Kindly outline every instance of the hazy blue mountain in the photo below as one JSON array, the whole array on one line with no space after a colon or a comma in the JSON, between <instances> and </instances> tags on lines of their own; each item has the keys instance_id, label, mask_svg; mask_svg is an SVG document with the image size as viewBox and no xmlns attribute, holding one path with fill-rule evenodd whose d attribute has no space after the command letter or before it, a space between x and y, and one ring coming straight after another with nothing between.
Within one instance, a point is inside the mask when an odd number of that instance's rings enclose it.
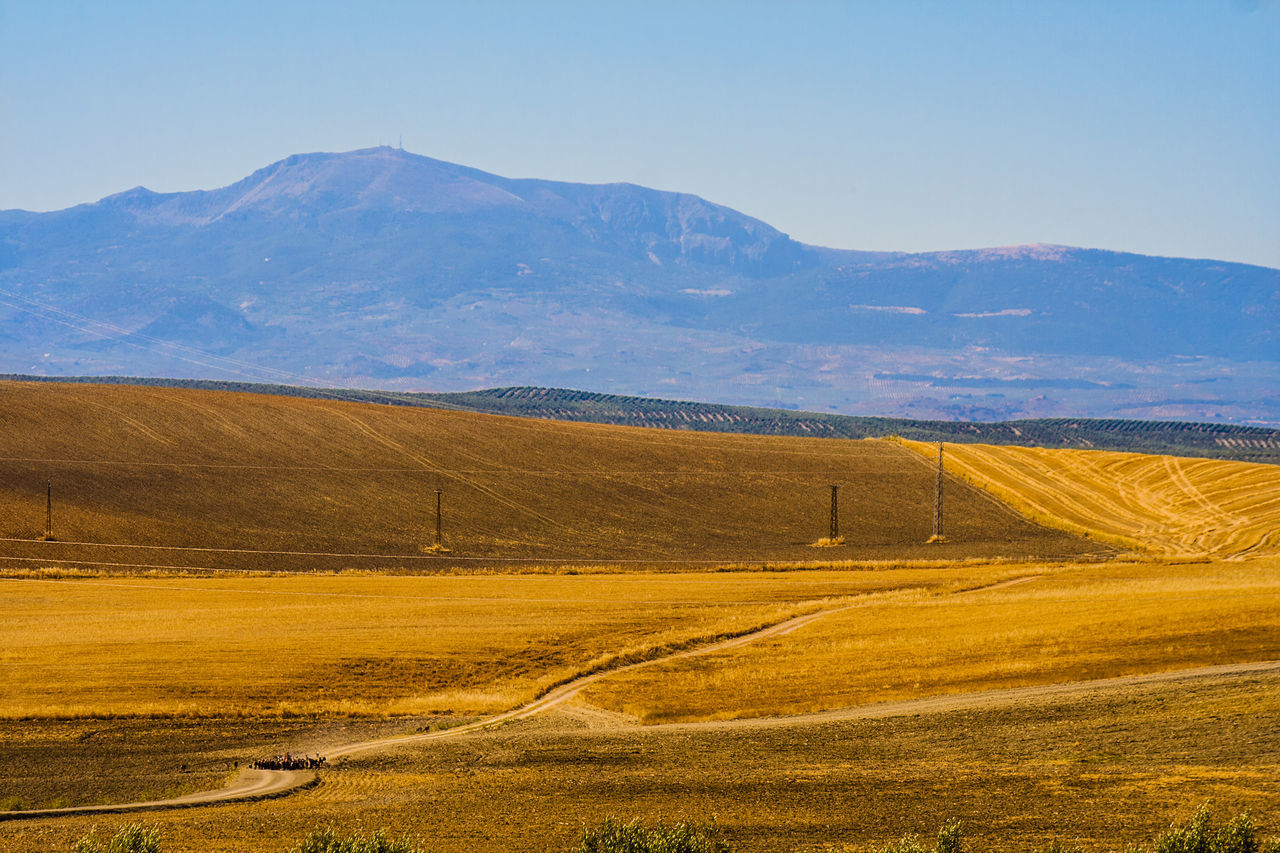
<instances>
[{"instance_id":1,"label":"hazy blue mountain","mask_svg":"<svg viewBox=\"0 0 1280 853\"><path fill-rule=\"evenodd\" d=\"M294 155L221 189L162 195L139 187L92 203L50 213L0 212L0 370L56 374L115 373L233 378L442 390L499 385L564 385L602 391L915 417L991 418L1072 415L1280 421L1280 271L1246 265L1040 245L924 254L857 252L805 246L752 217L698 198L625 184L595 185L508 179L387 147L344 153Z\"/></svg>"}]
</instances>

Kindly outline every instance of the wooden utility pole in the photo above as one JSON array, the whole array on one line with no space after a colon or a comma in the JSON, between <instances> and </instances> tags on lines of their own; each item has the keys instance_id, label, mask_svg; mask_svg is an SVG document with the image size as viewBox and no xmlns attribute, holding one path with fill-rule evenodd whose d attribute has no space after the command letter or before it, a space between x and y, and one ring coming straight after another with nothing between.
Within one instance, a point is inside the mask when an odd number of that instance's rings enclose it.
<instances>
[{"instance_id":1,"label":"wooden utility pole","mask_svg":"<svg viewBox=\"0 0 1280 853\"><path fill-rule=\"evenodd\" d=\"M830 521L830 529L829 538L833 541L837 540L839 536L838 503L838 486L833 484L831 488Z\"/></svg>"},{"instance_id":2,"label":"wooden utility pole","mask_svg":"<svg viewBox=\"0 0 1280 853\"><path fill-rule=\"evenodd\" d=\"M47 483L47 494L46 521L44 537L47 542L53 539L52 514L51 479Z\"/></svg>"},{"instance_id":3,"label":"wooden utility pole","mask_svg":"<svg viewBox=\"0 0 1280 853\"><path fill-rule=\"evenodd\" d=\"M938 443L938 459L936 479L936 486L934 516L934 529L933 538L940 541L943 536L943 442Z\"/></svg>"},{"instance_id":4,"label":"wooden utility pole","mask_svg":"<svg viewBox=\"0 0 1280 853\"><path fill-rule=\"evenodd\" d=\"M438 548L443 547L442 540L442 490L437 488L435 491L436 497L436 508L435 527L434 546Z\"/></svg>"}]
</instances>

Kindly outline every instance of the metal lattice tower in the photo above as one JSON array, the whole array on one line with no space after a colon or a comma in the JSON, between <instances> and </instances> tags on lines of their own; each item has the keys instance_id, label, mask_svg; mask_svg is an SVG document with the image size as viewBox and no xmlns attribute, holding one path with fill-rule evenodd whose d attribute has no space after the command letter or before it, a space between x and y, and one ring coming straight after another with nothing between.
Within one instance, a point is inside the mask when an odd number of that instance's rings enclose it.
<instances>
[{"instance_id":1,"label":"metal lattice tower","mask_svg":"<svg viewBox=\"0 0 1280 853\"><path fill-rule=\"evenodd\" d=\"M45 540L52 540L53 536L52 517L52 503L51 480L47 482L47 498L46 515Z\"/></svg>"}]
</instances>

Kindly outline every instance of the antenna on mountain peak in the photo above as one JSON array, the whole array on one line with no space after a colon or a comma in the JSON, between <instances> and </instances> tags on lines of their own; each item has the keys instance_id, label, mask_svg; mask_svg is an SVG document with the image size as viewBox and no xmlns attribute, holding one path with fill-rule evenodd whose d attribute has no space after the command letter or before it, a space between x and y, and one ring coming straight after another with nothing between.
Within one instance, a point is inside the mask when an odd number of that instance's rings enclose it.
<instances>
[{"instance_id":1,"label":"antenna on mountain peak","mask_svg":"<svg viewBox=\"0 0 1280 853\"><path fill-rule=\"evenodd\" d=\"M399 140L399 150L403 151L403 139L402 135L400 135Z\"/></svg>"}]
</instances>

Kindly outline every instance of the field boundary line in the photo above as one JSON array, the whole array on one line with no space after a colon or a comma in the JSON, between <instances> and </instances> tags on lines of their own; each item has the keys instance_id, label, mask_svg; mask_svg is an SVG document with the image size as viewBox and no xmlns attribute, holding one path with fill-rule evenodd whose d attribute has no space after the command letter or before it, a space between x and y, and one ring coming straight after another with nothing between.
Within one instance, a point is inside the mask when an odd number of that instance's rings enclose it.
<instances>
[{"instance_id":1,"label":"field boundary line","mask_svg":"<svg viewBox=\"0 0 1280 853\"><path fill-rule=\"evenodd\" d=\"M714 637L706 644L616 666L605 665L598 669L581 673L558 685L552 686L531 702L512 710L468 724L434 732L379 739L341 746L327 752L326 758L343 758L363 752L485 730L511 721L524 719L554 708L569 701L588 685L614 675L647 666L724 651L770 637L788 634L825 616L848 609L852 604L841 607L822 609L737 633Z\"/></svg>"}]
</instances>

